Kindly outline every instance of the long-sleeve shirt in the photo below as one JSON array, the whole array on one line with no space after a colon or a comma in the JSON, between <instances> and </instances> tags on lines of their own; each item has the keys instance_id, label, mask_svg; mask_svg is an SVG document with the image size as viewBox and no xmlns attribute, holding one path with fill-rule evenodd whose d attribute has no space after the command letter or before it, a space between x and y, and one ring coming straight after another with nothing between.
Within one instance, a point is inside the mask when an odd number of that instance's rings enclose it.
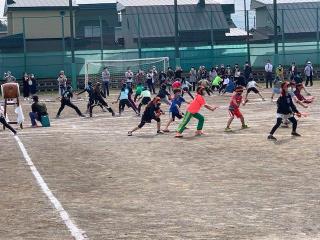
<instances>
[{"instance_id":1,"label":"long-sleeve shirt","mask_svg":"<svg viewBox=\"0 0 320 240\"><path fill-rule=\"evenodd\" d=\"M297 113L299 112L293 102L292 98L290 94L286 94L285 96L280 96L277 101L277 113L282 114L286 114Z\"/></svg>"},{"instance_id":2,"label":"long-sleeve shirt","mask_svg":"<svg viewBox=\"0 0 320 240\"><path fill-rule=\"evenodd\" d=\"M267 63L265 66L265 72L272 72L273 70L273 65L271 63Z\"/></svg>"},{"instance_id":3,"label":"long-sleeve shirt","mask_svg":"<svg viewBox=\"0 0 320 240\"><path fill-rule=\"evenodd\" d=\"M47 110L47 108L45 104L44 103L36 102L31 105L32 112L35 112L40 114L41 115L48 115Z\"/></svg>"}]
</instances>

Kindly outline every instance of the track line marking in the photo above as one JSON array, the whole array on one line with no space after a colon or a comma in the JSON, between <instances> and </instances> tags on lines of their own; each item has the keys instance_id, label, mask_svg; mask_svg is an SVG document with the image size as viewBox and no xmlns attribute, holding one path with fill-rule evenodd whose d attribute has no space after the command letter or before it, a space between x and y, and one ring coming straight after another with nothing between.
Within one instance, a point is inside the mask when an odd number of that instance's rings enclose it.
<instances>
[{"instance_id":1,"label":"track line marking","mask_svg":"<svg viewBox=\"0 0 320 240\"><path fill-rule=\"evenodd\" d=\"M58 212L64 223L67 227L68 229L71 233L75 240L86 240L90 239L86 236L85 232L77 227L70 218L68 213L65 211L63 207L59 201L53 194L38 171L31 159L19 137L18 136L14 136L15 140L16 140L25 159L25 160L37 181L37 182L41 189L45 194L47 196L51 203Z\"/></svg>"}]
</instances>

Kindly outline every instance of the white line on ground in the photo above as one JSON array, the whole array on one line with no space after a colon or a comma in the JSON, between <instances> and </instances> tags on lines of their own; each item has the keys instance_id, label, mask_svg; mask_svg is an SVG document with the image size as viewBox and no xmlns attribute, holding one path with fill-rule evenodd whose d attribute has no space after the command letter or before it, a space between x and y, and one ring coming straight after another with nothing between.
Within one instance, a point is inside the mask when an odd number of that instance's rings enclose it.
<instances>
[{"instance_id":1,"label":"white line on ground","mask_svg":"<svg viewBox=\"0 0 320 240\"><path fill-rule=\"evenodd\" d=\"M70 218L68 213L65 211L63 207L59 201L53 194L47 185L35 166L32 161L23 144L18 136L14 136L14 137L17 142L24 157L26 162L30 168L40 187L42 191L43 191L59 214L65 224L71 233L75 240L87 240L88 238L83 230L79 229L73 222Z\"/></svg>"}]
</instances>

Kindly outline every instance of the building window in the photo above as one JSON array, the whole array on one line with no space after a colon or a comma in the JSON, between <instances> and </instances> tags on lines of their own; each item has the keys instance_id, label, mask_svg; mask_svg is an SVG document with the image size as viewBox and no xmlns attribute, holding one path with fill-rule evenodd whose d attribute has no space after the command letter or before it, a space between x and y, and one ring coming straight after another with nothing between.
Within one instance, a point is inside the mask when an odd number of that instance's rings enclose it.
<instances>
[{"instance_id":1,"label":"building window","mask_svg":"<svg viewBox=\"0 0 320 240\"><path fill-rule=\"evenodd\" d=\"M84 37L87 38L91 38L100 37L101 35L101 33L100 26L85 26L84 29Z\"/></svg>"}]
</instances>

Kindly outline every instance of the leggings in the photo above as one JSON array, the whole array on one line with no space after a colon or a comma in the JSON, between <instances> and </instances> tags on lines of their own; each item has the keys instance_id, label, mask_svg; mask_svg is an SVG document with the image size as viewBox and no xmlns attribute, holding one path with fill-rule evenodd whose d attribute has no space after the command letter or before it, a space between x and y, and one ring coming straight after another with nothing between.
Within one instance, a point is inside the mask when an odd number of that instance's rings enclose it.
<instances>
[{"instance_id":1,"label":"leggings","mask_svg":"<svg viewBox=\"0 0 320 240\"><path fill-rule=\"evenodd\" d=\"M187 112L186 113L184 116L184 117L177 130L180 134L181 133L185 130L187 124L188 124L192 117L198 119L197 130L202 130L204 123L204 116L199 113L191 114L193 113Z\"/></svg>"},{"instance_id":2,"label":"leggings","mask_svg":"<svg viewBox=\"0 0 320 240\"><path fill-rule=\"evenodd\" d=\"M59 116L65 107L66 106L68 106L72 108L76 111L79 116L82 115L82 114L78 107L76 106L69 100L62 99L61 101L61 105L57 114Z\"/></svg>"},{"instance_id":3,"label":"leggings","mask_svg":"<svg viewBox=\"0 0 320 240\"><path fill-rule=\"evenodd\" d=\"M135 112L135 113L139 113L138 112L132 105L131 102L127 99L122 99L121 101L120 99L119 106L119 113L123 112L126 105L128 108L132 108Z\"/></svg>"},{"instance_id":4,"label":"leggings","mask_svg":"<svg viewBox=\"0 0 320 240\"><path fill-rule=\"evenodd\" d=\"M272 129L270 133L270 135L273 135L275 132L280 126L282 122L282 118L277 118L277 122L276 123ZM297 126L297 121L294 117L291 117L287 119L290 120L292 123L292 132L296 132Z\"/></svg>"},{"instance_id":5,"label":"leggings","mask_svg":"<svg viewBox=\"0 0 320 240\"><path fill-rule=\"evenodd\" d=\"M8 124L3 116L0 116L0 123L2 123L4 127L8 128L8 129L12 131L10 132L14 132L12 133L16 134L16 131Z\"/></svg>"},{"instance_id":6,"label":"leggings","mask_svg":"<svg viewBox=\"0 0 320 240\"><path fill-rule=\"evenodd\" d=\"M193 95L191 93L188 88L184 88L182 94L183 97L184 93L186 93L193 99L194 99Z\"/></svg>"},{"instance_id":7,"label":"leggings","mask_svg":"<svg viewBox=\"0 0 320 240\"><path fill-rule=\"evenodd\" d=\"M110 113L112 113L113 116L114 114L114 112L111 107L109 107L107 103L106 103L102 97L98 97L100 98L97 98L93 100L89 100L90 105L89 110L90 117L92 117L92 112L95 105L96 107L95 103L96 104L102 108L102 106L105 106Z\"/></svg>"}]
</instances>

